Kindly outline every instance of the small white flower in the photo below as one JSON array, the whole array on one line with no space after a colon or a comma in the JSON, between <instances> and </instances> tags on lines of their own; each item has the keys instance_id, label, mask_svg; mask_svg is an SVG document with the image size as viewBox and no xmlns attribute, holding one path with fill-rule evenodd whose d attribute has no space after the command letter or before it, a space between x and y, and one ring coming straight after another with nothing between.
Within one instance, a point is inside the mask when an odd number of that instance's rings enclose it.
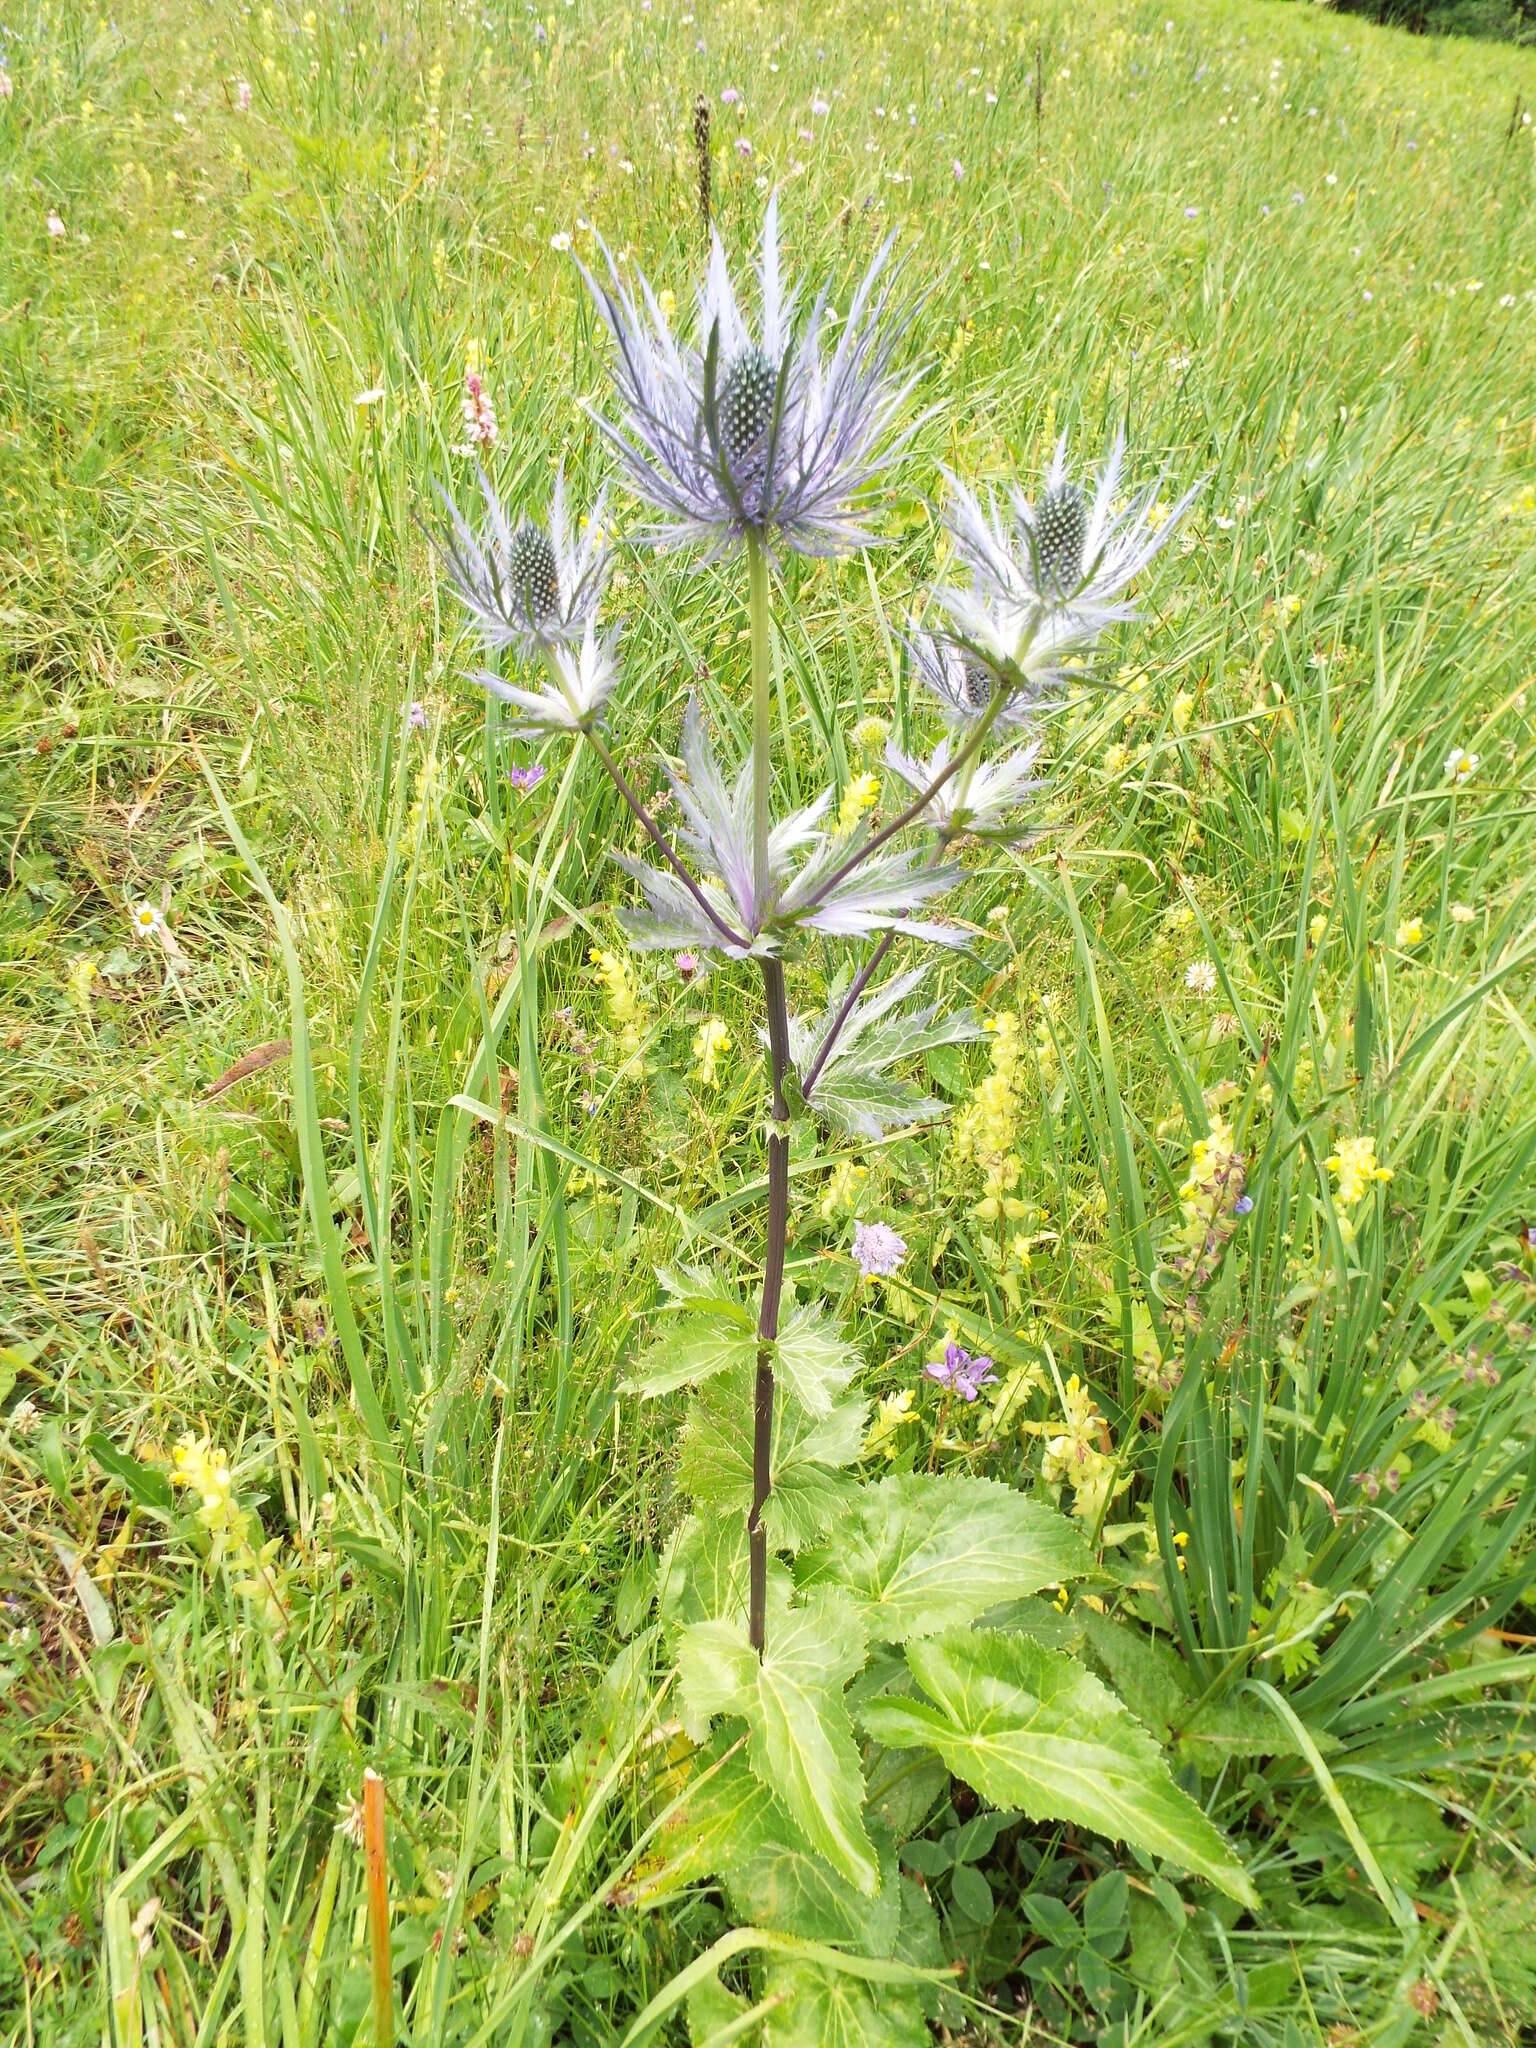
<instances>
[{"instance_id":1,"label":"small white flower","mask_svg":"<svg viewBox=\"0 0 1536 2048\"><path fill-rule=\"evenodd\" d=\"M59 238L64 236L67 231L63 221L56 211L50 210L47 215L46 220L47 231L50 238Z\"/></svg>"},{"instance_id":2,"label":"small white flower","mask_svg":"<svg viewBox=\"0 0 1536 2048\"><path fill-rule=\"evenodd\" d=\"M1202 997L1208 997L1214 994L1217 984L1217 972L1214 964L1208 957L1192 961L1185 972L1184 985L1189 992Z\"/></svg>"},{"instance_id":3,"label":"small white flower","mask_svg":"<svg viewBox=\"0 0 1536 2048\"><path fill-rule=\"evenodd\" d=\"M160 933L164 922L162 914L154 905L144 902L137 906L132 915L132 921L136 932L147 939Z\"/></svg>"},{"instance_id":4,"label":"small white flower","mask_svg":"<svg viewBox=\"0 0 1536 2048\"><path fill-rule=\"evenodd\" d=\"M357 393L354 398L354 406L360 409L367 409L382 402L386 395L384 386L374 386Z\"/></svg>"},{"instance_id":5,"label":"small white flower","mask_svg":"<svg viewBox=\"0 0 1536 2048\"><path fill-rule=\"evenodd\" d=\"M35 1402L29 1397L24 1397L11 1409L7 1426L13 1435L23 1440L31 1439L41 1423L41 1414Z\"/></svg>"},{"instance_id":6,"label":"small white flower","mask_svg":"<svg viewBox=\"0 0 1536 2048\"><path fill-rule=\"evenodd\" d=\"M557 253L567 253L572 248L572 238L568 232L561 230L552 235L550 239L550 248Z\"/></svg>"},{"instance_id":7,"label":"small white flower","mask_svg":"<svg viewBox=\"0 0 1536 2048\"><path fill-rule=\"evenodd\" d=\"M1451 747L1444 762L1444 776L1458 786L1468 781L1478 769L1480 756L1469 752L1459 745Z\"/></svg>"}]
</instances>

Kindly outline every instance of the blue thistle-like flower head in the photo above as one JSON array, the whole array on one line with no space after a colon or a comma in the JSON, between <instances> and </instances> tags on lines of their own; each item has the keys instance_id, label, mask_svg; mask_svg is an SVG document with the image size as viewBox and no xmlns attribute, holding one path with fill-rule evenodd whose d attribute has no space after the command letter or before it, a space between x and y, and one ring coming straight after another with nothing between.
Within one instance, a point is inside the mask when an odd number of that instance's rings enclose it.
<instances>
[{"instance_id":1,"label":"blue thistle-like flower head","mask_svg":"<svg viewBox=\"0 0 1536 2048\"><path fill-rule=\"evenodd\" d=\"M977 659L993 663L1012 682L1049 663L1088 653L1108 625L1135 616L1126 593L1181 524L1201 486L1195 486L1159 517L1157 481L1127 498L1121 492L1125 447L1123 432L1117 436L1089 493L1070 474L1065 437L1059 443L1036 501L1014 487L1003 515L989 498L986 508L965 485L948 475L951 497L947 525L967 582L942 594L958 640Z\"/></svg>"},{"instance_id":2,"label":"blue thistle-like flower head","mask_svg":"<svg viewBox=\"0 0 1536 2048\"><path fill-rule=\"evenodd\" d=\"M476 532L444 492L442 497L452 523L451 537L438 548L452 584L491 653L513 648L526 656L556 648L579 649L594 625L608 575L608 556L603 534L604 494L600 494L581 530L573 534L562 471L556 475L546 526L525 516L515 523L483 468L478 474L485 508L485 526Z\"/></svg>"},{"instance_id":3,"label":"blue thistle-like flower head","mask_svg":"<svg viewBox=\"0 0 1536 2048\"><path fill-rule=\"evenodd\" d=\"M718 235L698 299L698 340L679 341L644 275L631 292L605 247L607 282L581 269L615 344L613 376L621 414L617 423L594 415L613 446L631 487L662 521L646 538L661 546L703 540L713 554L751 535L808 555L835 555L875 540L860 522L869 487L898 455L917 423L900 421L914 378L893 378L890 367L913 311L892 312L887 267L894 235L878 252L852 298L835 347L824 361L820 333L829 316L825 287L796 332L796 291L781 276L776 193L768 204L758 267L760 306L755 334L740 308Z\"/></svg>"},{"instance_id":4,"label":"blue thistle-like flower head","mask_svg":"<svg viewBox=\"0 0 1536 2048\"><path fill-rule=\"evenodd\" d=\"M1041 618L1027 639L1016 642L1011 659L989 658L960 634L930 633L913 625L903 639L917 676L938 701L940 712L951 725L965 727L983 716L999 691L1004 695L993 722L998 730L1016 727L1059 702L1074 670L1068 665L1087 656L1093 641L1065 617Z\"/></svg>"}]
</instances>

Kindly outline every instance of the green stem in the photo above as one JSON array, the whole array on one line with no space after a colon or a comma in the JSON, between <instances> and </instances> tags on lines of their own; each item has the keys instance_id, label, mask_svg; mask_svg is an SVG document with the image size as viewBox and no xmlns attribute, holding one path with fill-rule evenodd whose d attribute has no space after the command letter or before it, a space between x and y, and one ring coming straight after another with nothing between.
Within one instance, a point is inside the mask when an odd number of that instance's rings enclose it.
<instances>
[{"instance_id":1,"label":"green stem","mask_svg":"<svg viewBox=\"0 0 1536 2048\"><path fill-rule=\"evenodd\" d=\"M766 908L769 889L769 845L771 766L771 630L769 610L769 580L767 555L760 537L749 530L746 541L749 575L753 700L752 750L754 804L753 827L754 880L754 923L760 923Z\"/></svg>"}]
</instances>

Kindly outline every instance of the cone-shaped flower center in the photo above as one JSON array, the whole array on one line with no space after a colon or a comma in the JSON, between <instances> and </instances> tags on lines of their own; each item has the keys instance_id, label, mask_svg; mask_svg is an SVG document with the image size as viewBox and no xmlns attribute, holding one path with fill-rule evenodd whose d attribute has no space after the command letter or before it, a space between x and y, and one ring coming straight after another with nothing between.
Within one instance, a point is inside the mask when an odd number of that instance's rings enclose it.
<instances>
[{"instance_id":1,"label":"cone-shaped flower center","mask_svg":"<svg viewBox=\"0 0 1536 2048\"><path fill-rule=\"evenodd\" d=\"M1075 484L1063 483L1046 492L1035 521L1035 538L1042 584L1064 595L1076 591L1082 581L1088 520L1087 506L1082 492Z\"/></svg>"},{"instance_id":2,"label":"cone-shaped flower center","mask_svg":"<svg viewBox=\"0 0 1536 2048\"><path fill-rule=\"evenodd\" d=\"M507 553L506 572L514 614L536 631L560 617L561 597L555 552L548 533L526 520L514 533Z\"/></svg>"},{"instance_id":3,"label":"cone-shaped flower center","mask_svg":"<svg viewBox=\"0 0 1536 2048\"><path fill-rule=\"evenodd\" d=\"M992 674L980 663L970 658L963 661L962 687L966 705L971 711L980 712L987 708L993 695L994 681Z\"/></svg>"},{"instance_id":4,"label":"cone-shaped flower center","mask_svg":"<svg viewBox=\"0 0 1536 2048\"><path fill-rule=\"evenodd\" d=\"M730 364L721 388L718 405L720 449L735 474L758 452L772 421L778 379L774 366L763 350L753 345L742 350Z\"/></svg>"}]
</instances>

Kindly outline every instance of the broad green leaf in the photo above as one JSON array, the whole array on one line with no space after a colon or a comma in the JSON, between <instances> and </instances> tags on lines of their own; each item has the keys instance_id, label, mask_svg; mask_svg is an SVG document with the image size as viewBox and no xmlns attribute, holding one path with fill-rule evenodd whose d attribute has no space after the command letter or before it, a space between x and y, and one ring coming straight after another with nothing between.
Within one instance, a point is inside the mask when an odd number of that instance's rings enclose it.
<instances>
[{"instance_id":1,"label":"broad green leaf","mask_svg":"<svg viewBox=\"0 0 1536 2048\"><path fill-rule=\"evenodd\" d=\"M669 1297L654 1334L643 1350L624 1388L650 1398L708 1379L732 1365L754 1366L758 1348L755 1313L732 1284L706 1267L682 1264L657 1269L657 1277Z\"/></svg>"},{"instance_id":2,"label":"broad green leaf","mask_svg":"<svg viewBox=\"0 0 1536 2048\"><path fill-rule=\"evenodd\" d=\"M691 2048L706 2048L722 2040L744 2043L749 2048L761 2040L760 2029L746 2020L750 2010L746 1999L726 1989L715 1972L688 1992L685 2010Z\"/></svg>"},{"instance_id":3,"label":"broad green leaf","mask_svg":"<svg viewBox=\"0 0 1536 2048\"><path fill-rule=\"evenodd\" d=\"M661 1567L660 1617L669 1628L698 1621L745 1620L748 1607L749 1575L749 1547L745 1513L692 1516L677 1532ZM783 1562L770 1555L768 1566L769 1599L787 1600L790 1588L789 1572Z\"/></svg>"},{"instance_id":4,"label":"broad green leaf","mask_svg":"<svg viewBox=\"0 0 1536 2048\"><path fill-rule=\"evenodd\" d=\"M860 1454L869 1407L859 1400L843 1401L819 1421L780 1388L776 1395L771 1471L773 1488L764 1516L771 1548L793 1551L823 1535L838 1505L855 1481L839 1468L853 1464ZM741 1374L716 1379L700 1390L683 1433L678 1482L702 1510L746 1516L753 1497L753 1447L754 1413L752 1376Z\"/></svg>"},{"instance_id":5,"label":"broad green leaf","mask_svg":"<svg viewBox=\"0 0 1536 2048\"><path fill-rule=\"evenodd\" d=\"M1299 1754L1299 1748L1286 1726L1259 1701L1243 1696L1199 1706L1188 1668L1171 1642L1155 1638L1135 1626L1084 1608L1080 1618L1092 1656L1104 1671L1119 1696L1162 1743L1172 1744L1208 1776L1230 1758Z\"/></svg>"},{"instance_id":6,"label":"broad green leaf","mask_svg":"<svg viewBox=\"0 0 1536 2048\"><path fill-rule=\"evenodd\" d=\"M966 1623L999 1602L1083 1575L1092 1562L1080 1530L1059 1512L996 1481L952 1475L903 1474L860 1489L840 1517L825 1550L806 1562L805 1581L838 1585L856 1596L873 1640L900 1642Z\"/></svg>"},{"instance_id":7,"label":"broad green leaf","mask_svg":"<svg viewBox=\"0 0 1536 2048\"><path fill-rule=\"evenodd\" d=\"M861 1711L865 1729L887 1747L934 1748L954 1773L995 1804L1016 1807L1033 1819L1070 1821L1164 1858L1204 1878L1251 1907L1258 1902L1251 1882L1235 1854L1198 1805L1177 1787L1154 1741L1102 1683L1067 1656L1022 1637L984 1631L958 1630L907 1646L907 1663L929 1701L886 1698L868 1702Z\"/></svg>"},{"instance_id":8,"label":"broad green leaf","mask_svg":"<svg viewBox=\"0 0 1536 2048\"><path fill-rule=\"evenodd\" d=\"M895 1953L900 1917L899 1875L893 1838L884 1829L873 1832L880 1870L880 1890L867 1899L820 1857L792 1840L794 1829L785 1823L778 1831L784 1839L760 1841L747 1853L733 1852L723 1877L737 1915L752 1924L842 1946L872 1958L886 1959Z\"/></svg>"},{"instance_id":9,"label":"broad green leaf","mask_svg":"<svg viewBox=\"0 0 1536 2048\"><path fill-rule=\"evenodd\" d=\"M85 1447L105 1472L122 1483L133 1498L143 1505L168 1512L173 1508L172 1486L165 1473L148 1466L111 1443L102 1433L93 1431L84 1440Z\"/></svg>"},{"instance_id":10,"label":"broad green leaf","mask_svg":"<svg viewBox=\"0 0 1536 2048\"><path fill-rule=\"evenodd\" d=\"M664 1831L666 1869L640 1873L624 1893L625 1903L650 1905L710 1876L722 1881L740 1921L813 1940L835 1943L876 1959L895 1953L900 1912L895 1841L887 1828L872 1828L882 1884L873 1898L865 1896L802 1842L797 1827L739 1750L732 1754L719 1736L713 1750L725 1758L709 1770L710 1752L705 1752L698 1786L669 1820Z\"/></svg>"},{"instance_id":11,"label":"broad green leaf","mask_svg":"<svg viewBox=\"0 0 1536 2048\"><path fill-rule=\"evenodd\" d=\"M932 2039L924 2016L918 1987L906 1985L872 1985L804 1961L775 1960L766 1971L765 1996L777 2000L763 2027L764 2048L932 2048Z\"/></svg>"},{"instance_id":12,"label":"broad green leaf","mask_svg":"<svg viewBox=\"0 0 1536 2048\"><path fill-rule=\"evenodd\" d=\"M777 1378L816 1419L830 1417L838 1399L864 1364L857 1350L839 1334L835 1321L820 1304L798 1304L789 1310L775 1347L775 1370Z\"/></svg>"},{"instance_id":13,"label":"broad green leaf","mask_svg":"<svg viewBox=\"0 0 1536 2048\"><path fill-rule=\"evenodd\" d=\"M764 1658L759 1661L741 1620L694 1622L680 1633L678 1651L681 1699L686 1723L700 1741L717 1714L740 1716L748 1727L747 1757L756 1775L774 1792L808 1844L869 1897L879 1888L879 1863L863 1819L863 1778L843 1688L865 1662L866 1644L859 1612L848 1598L829 1589L794 1608L770 1597Z\"/></svg>"},{"instance_id":14,"label":"broad green leaf","mask_svg":"<svg viewBox=\"0 0 1536 2048\"><path fill-rule=\"evenodd\" d=\"M623 1388L649 1399L708 1379L733 1367L746 1372L754 1366L759 1343L754 1331L718 1311L691 1311L671 1317L660 1333L644 1348Z\"/></svg>"},{"instance_id":15,"label":"broad green leaf","mask_svg":"<svg viewBox=\"0 0 1536 2048\"><path fill-rule=\"evenodd\" d=\"M871 1819L884 1822L903 1843L917 1833L942 1796L946 1798L950 1789L950 1775L936 1756L924 1752L877 1750L870 1761L867 1777L866 1807Z\"/></svg>"}]
</instances>

